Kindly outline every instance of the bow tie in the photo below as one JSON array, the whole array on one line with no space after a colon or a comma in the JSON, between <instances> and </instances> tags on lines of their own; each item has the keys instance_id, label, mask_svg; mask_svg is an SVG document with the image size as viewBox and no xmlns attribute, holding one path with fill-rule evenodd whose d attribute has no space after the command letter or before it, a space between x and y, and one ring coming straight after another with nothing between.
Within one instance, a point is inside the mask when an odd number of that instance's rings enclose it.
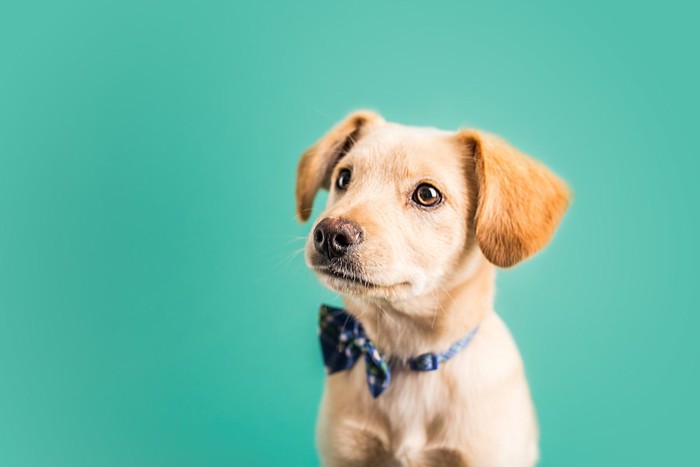
<instances>
[{"instance_id":1,"label":"bow tie","mask_svg":"<svg viewBox=\"0 0 700 467\"><path fill-rule=\"evenodd\" d=\"M369 390L374 398L378 397L389 385L391 378L389 361L383 358L375 346L368 338L361 323L342 309L326 305L322 305L320 309L319 328L319 337L326 370L328 375L352 368L359 358L364 355ZM439 364L450 359L467 346L479 329L478 325L465 336L451 345L446 352L436 353L426 353L407 360L408 366L412 371L432 371L438 369Z\"/></svg>"}]
</instances>

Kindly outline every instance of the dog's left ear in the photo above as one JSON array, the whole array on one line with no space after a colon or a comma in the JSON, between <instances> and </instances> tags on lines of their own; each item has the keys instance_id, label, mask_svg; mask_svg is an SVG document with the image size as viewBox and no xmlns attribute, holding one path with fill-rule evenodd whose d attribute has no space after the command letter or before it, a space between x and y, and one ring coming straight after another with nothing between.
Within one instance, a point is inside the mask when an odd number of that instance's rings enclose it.
<instances>
[{"instance_id":1,"label":"dog's left ear","mask_svg":"<svg viewBox=\"0 0 700 467\"><path fill-rule=\"evenodd\" d=\"M339 160L348 153L353 146L366 132L369 127L375 124L383 122L382 118L376 113L369 111L358 111L351 114L339 123L303 154L299 163L297 173L296 196L296 214L300 221L305 222L310 216L315 195L320 188L328 189L332 172Z\"/></svg>"},{"instance_id":2,"label":"dog's left ear","mask_svg":"<svg viewBox=\"0 0 700 467\"><path fill-rule=\"evenodd\" d=\"M466 150L474 177L472 181L477 187L477 204L474 219L477 241L486 258L495 265L502 267L510 267L525 259L544 247L553 234L569 204L570 193L566 184L542 164L517 150L496 136L476 130L463 130L458 133L459 142Z\"/></svg>"}]
</instances>

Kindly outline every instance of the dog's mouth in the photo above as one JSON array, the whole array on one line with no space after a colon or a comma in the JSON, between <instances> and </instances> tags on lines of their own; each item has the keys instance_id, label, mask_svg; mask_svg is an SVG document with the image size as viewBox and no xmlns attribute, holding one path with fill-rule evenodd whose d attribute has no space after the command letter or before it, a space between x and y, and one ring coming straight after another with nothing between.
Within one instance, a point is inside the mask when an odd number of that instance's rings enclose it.
<instances>
[{"instance_id":1,"label":"dog's mouth","mask_svg":"<svg viewBox=\"0 0 700 467\"><path fill-rule=\"evenodd\" d=\"M322 275L349 283L368 288L376 288L381 287L381 285L370 281L358 274L341 270L332 266L313 266L314 270Z\"/></svg>"},{"instance_id":2,"label":"dog's mouth","mask_svg":"<svg viewBox=\"0 0 700 467\"><path fill-rule=\"evenodd\" d=\"M401 286L408 286L410 282L404 282L393 284L384 284L372 281L364 277L359 272L345 270L331 265L312 265L313 270L323 277L331 288L335 289L340 292L348 292L352 290L387 290L394 289Z\"/></svg>"}]
</instances>

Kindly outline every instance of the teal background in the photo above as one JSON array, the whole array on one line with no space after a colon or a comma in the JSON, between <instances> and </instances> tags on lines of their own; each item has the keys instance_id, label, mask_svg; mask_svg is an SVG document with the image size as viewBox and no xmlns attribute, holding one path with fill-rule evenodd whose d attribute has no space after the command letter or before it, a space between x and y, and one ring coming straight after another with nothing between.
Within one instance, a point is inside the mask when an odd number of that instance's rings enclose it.
<instances>
[{"instance_id":1,"label":"teal background","mask_svg":"<svg viewBox=\"0 0 700 467\"><path fill-rule=\"evenodd\" d=\"M542 466L688 465L697 461L699 369L697 275L698 129L698 10L688 2L479 3L293 2L58 1L3 2L0 6L0 466L315 466L314 420L324 378L314 329L318 303L338 299L318 285L298 254L308 227L293 220L293 188L297 157L336 121L355 108L374 108L392 121L449 128L476 126L496 132L549 165L571 183L577 197L554 241L543 254L499 276L497 308L513 331L524 357L542 426Z\"/></svg>"}]
</instances>

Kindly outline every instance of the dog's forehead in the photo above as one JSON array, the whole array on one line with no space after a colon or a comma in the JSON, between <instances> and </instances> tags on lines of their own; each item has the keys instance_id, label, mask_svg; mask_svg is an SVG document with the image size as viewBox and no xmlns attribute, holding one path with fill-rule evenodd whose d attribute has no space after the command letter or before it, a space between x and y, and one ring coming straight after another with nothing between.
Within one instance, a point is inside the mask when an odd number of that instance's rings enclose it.
<instances>
[{"instance_id":1,"label":"dog's forehead","mask_svg":"<svg viewBox=\"0 0 700 467\"><path fill-rule=\"evenodd\" d=\"M353 165L363 166L369 169L375 168L394 173L403 173L409 176L432 176L436 177L459 173L462 165L458 147L455 141L454 133L429 127L417 127L388 123L375 129L363 138L353 147L351 154L353 161Z\"/></svg>"}]
</instances>

